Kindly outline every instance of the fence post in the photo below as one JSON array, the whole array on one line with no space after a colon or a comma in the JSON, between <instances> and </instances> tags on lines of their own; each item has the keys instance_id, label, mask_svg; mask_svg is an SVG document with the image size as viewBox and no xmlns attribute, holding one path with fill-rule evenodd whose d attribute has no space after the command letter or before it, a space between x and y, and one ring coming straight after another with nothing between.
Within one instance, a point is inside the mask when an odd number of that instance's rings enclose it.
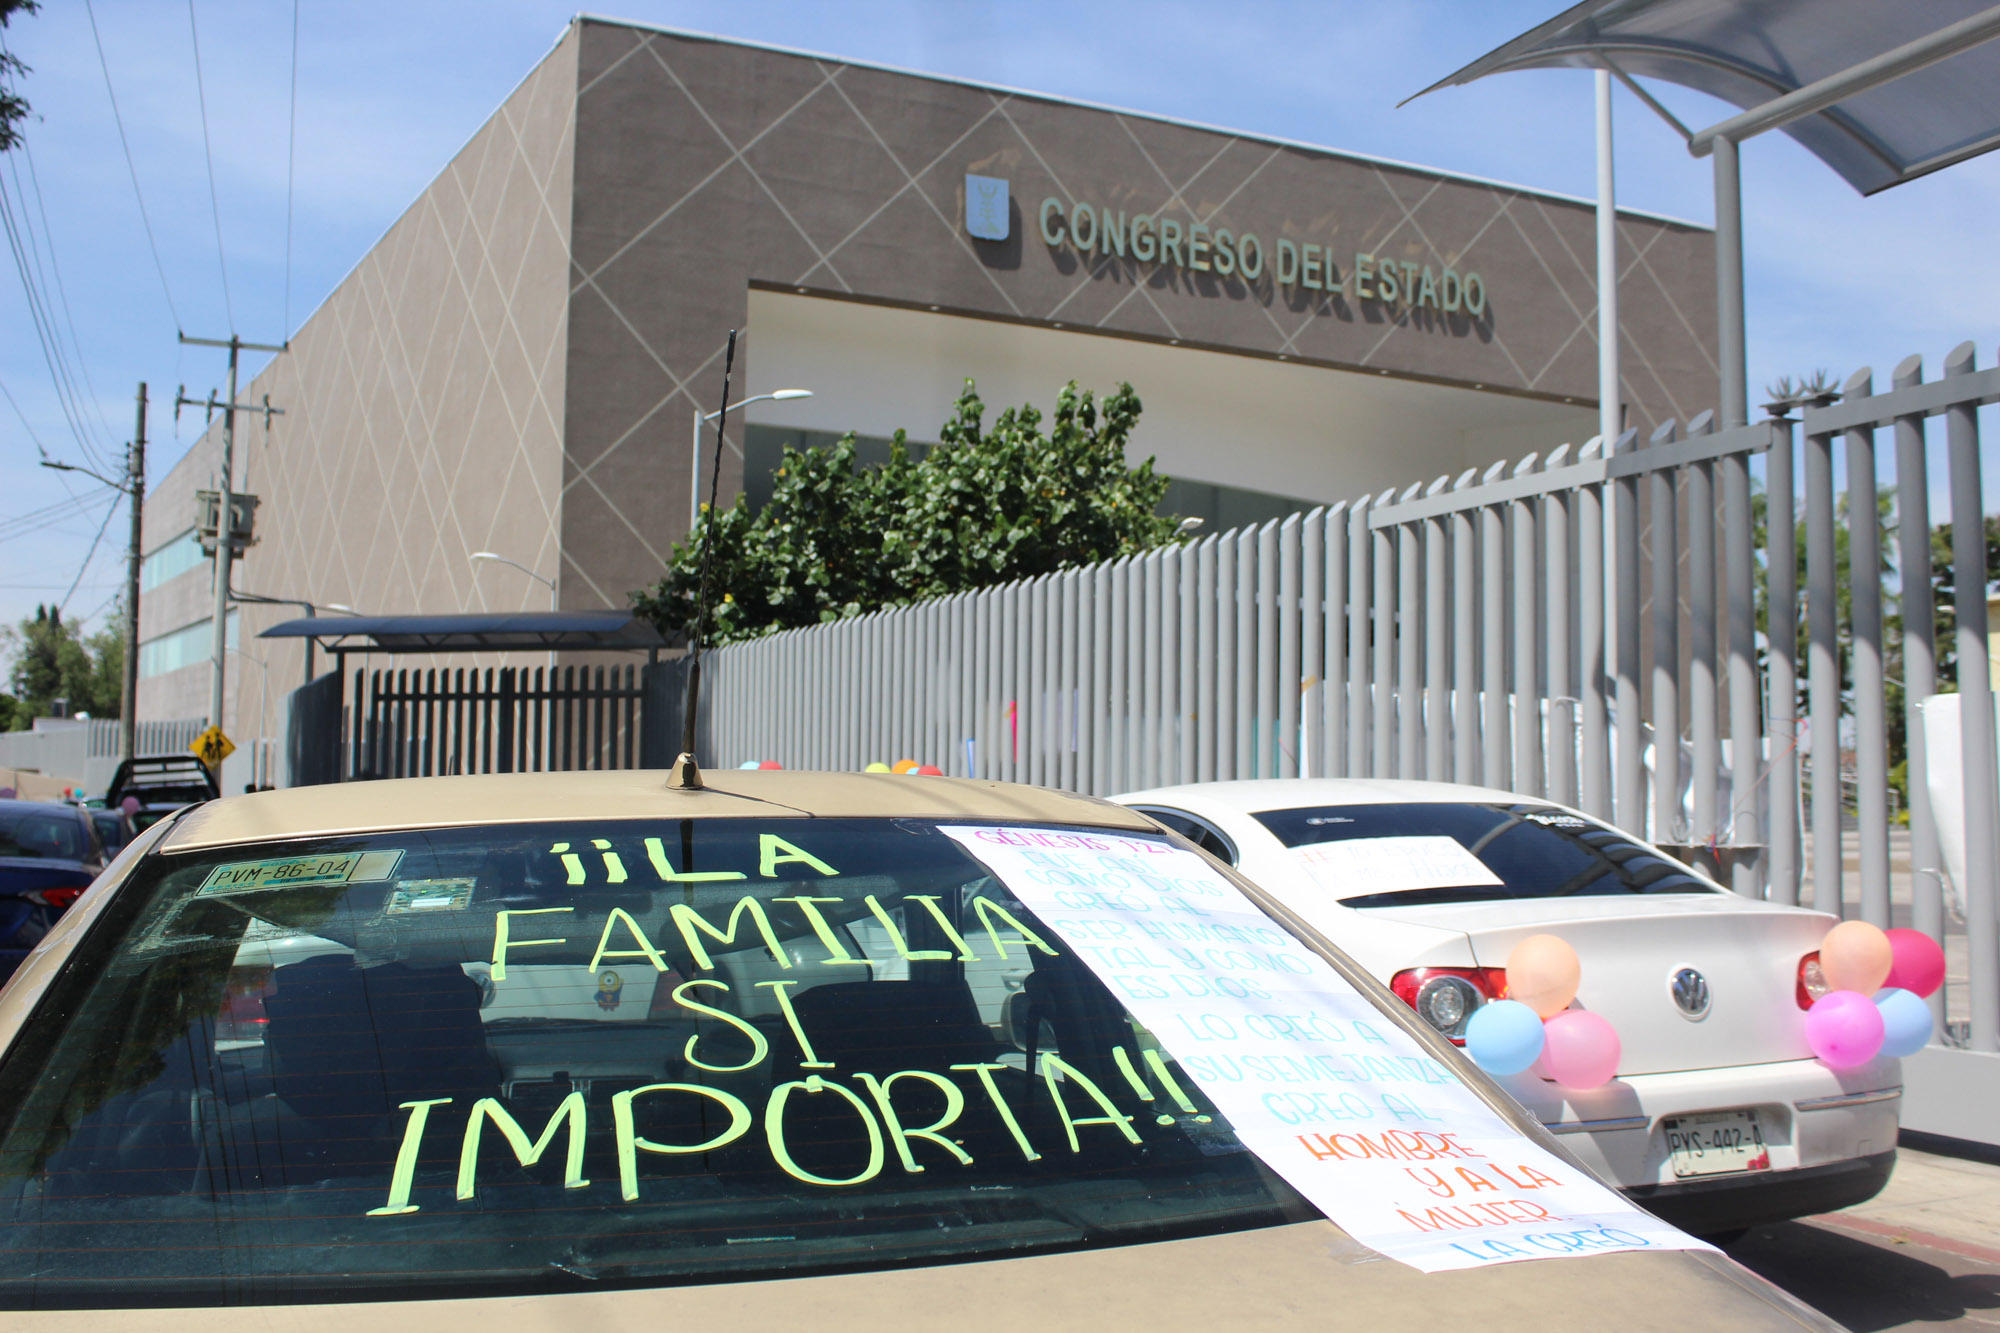
<instances>
[{"instance_id":1,"label":"fence post","mask_svg":"<svg viewBox=\"0 0 2000 1333\"><path fill-rule=\"evenodd\" d=\"M1459 507L1451 516L1451 542L1453 566L1451 583L1453 664L1450 716L1454 751L1452 780L1470 785L1478 780L1479 752L1479 725L1477 665L1477 555L1474 510ZM1473 485L1478 470L1468 468L1453 482L1453 489L1463 491Z\"/></svg>"},{"instance_id":2,"label":"fence post","mask_svg":"<svg viewBox=\"0 0 2000 1333\"><path fill-rule=\"evenodd\" d=\"M1537 502L1532 497L1511 504L1513 612L1513 686L1510 694L1514 740L1513 790L1538 797L1547 791L1542 770L1542 729L1538 661L1538 598L1541 580L1535 577L1538 554ZM1513 476L1526 476L1539 470L1540 456L1531 453L1513 467Z\"/></svg>"},{"instance_id":3,"label":"fence post","mask_svg":"<svg viewBox=\"0 0 2000 1333\"><path fill-rule=\"evenodd\" d=\"M1650 477L1652 636L1653 746L1653 842L1681 844L1680 758L1678 621L1680 612L1677 580L1678 534L1675 468L1655 468ZM1678 423L1669 420L1654 431L1647 443L1655 449L1674 443L1678 437Z\"/></svg>"},{"instance_id":4,"label":"fence post","mask_svg":"<svg viewBox=\"0 0 2000 1333\"><path fill-rule=\"evenodd\" d=\"M1423 520L1421 538L1424 551L1424 677L1421 707L1416 711L1422 725L1424 744L1423 777L1433 781L1449 780L1448 757L1450 753L1449 629L1447 524L1442 516ZM1438 477L1424 492L1433 497L1448 487L1450 478Z\"/></svg>"},{"instance_id":5,"label":"fence post","mask_svg":"<svg viewBox=\"0 0 2000 1333\"><path fill-rule=\"evenodd\" d=\"M1266 771L1281 778L1302 776L1304 756L1300 752L1302 690L1306 674L1302 662L1301 568L1303 535L1300 515L1288 515L1277 528L1277 583L1274 609L1277 617L1276 672L1276 718L1273 761Z\"/></svg>"},{"instance_id":6,"label":"fence post","mask_svg":"<svg viewBox=\"0 0 2000 1333\"><path fill-rule=\"evenodd\" d=\"M1987 660L1989 623L1985 601L1985 554L1981 448L1976 406L1970 402L1952 405L1946 412L1951 487L1957 663L1961 700L1961 748L1964 778L1966 861L1965 903L1968 944L1970 1047L1982 1051L2000 1050L2000 883L2000 791L1996 791L1995 703L1988 673L1980 669ZM1948 356L1944 372L1947 379L1970 375L1975 369L1974 345L1966 341Z\"/></svg>"},{"instance_id":7,"label":"fence post","mask_svg":"<svg viewBox=\"0 0 2000 1333\"><path fill-rule=\"evenodd\" d=\"M1611 633L1615 697L1617 702L1617 770L1613 786L1618 825L1637 834L1644 830L1647 806L1642 748L1643 731L1640 654L1642 624L1639 562L1638 477L1634 474L1618 477L1612 484L1615 596L1613 601L1617 622ZM1636 448L1636 431L1626 431L1613 441L1609 456L1625 456Z\"/></svg>"},{"instance_id":8,"label":"fence post","mask_svg":"<svg viewBox=\"0 0 2000 1333\"><path fill-rule=\"evenodd\" d=\"M1796 539L1795 445L1789 418L1779 418L1770 423L1775 434L1767 465L1767 582L1766 610L1770 659L1768 683L1772 753L1770 772L1770 894L1772 901L1796 906L1801 892L1801 869L1797 697L1798 569Z\"/></svg>"},{"instance_id":9,"label":"fence post","mask_svg":"<svg viewBox=\"0 0 2000 1333\"><path fill-rule=\"evenodd\" d=\"M1716 570L1717 544L1714 465L1705 461L1691 464L1686 471L1689 537L1688 599L1690 608L1689 709L1692 755L1689 843L1715 845L1719 839L1720 716L1719 707L1717 633L1719 623ZM1713 433L1713 413L1702 412L1688 426L1691 439ZM1720 876L1719 864L1707 867Z\"/></svg>"},{"instance_id":10,"label":"fence post","mask_svg":"<svg viewBox=\"0 0 2000 1333\"><path fill-rule=\"evenodd\" d=\"M1733 857L1731 887L1742 896L1763 897L1764 850L1758 803L1763 764L1763 719L1755 646L1754 569L1754 527L1748 453L1738 449L1722 459L1725 578L1728 618L1729 692L1731 744L1732 833Z\"/></svg>"},{"instance_id":11,"label":"fence post","mask_svg":"<svg viewBox=\"0 0 2000 1333\"><path fill-rule=\"evenodd\" d=\"M1935 634L1925 423L1922 415L1906 415L1895 421L1900 608L1903 621L1903 666L1905 689L1905 726L1913 927L1943 944L1944 920L1937 835L1928 782L1923 777L1929 770L1921 702L1937 692ZM1922 381L1922 358L1912 355L1895 368L1892 387L1899 390L1917 387ZM1944 992L1941 987L1929 1000L1938 1019L1944 1019Z\"/></svg>"},{"instance_id":12,"label":"fence post","mask_svg":"<svg viewBox=\"0 0 2000 1333\"><path fill-rule=\"evenodd\" d=\"M1328 639L1332 623L1328 592L1329 548L1327 537L1333 527L1334 515L1326 509L1316 509L1307 514L1301 527L1299 631L1301 658L1301 721L1299 774L1305 777L1323 777L1330 773L1331 746L1338 744L1333 723L1338 712L1330 707Z\"/></svg>"},{"instance_id":13,"label":"fence post","mask_svg":"<svg viewBox=\"0 0 2000 1333\"><path fill-rule=\"evenodd\" d=\"M1840 676L1836 616L1836 543L1831 434L1808 434L1805 453L1806 560L1810 745L1813 907L1840 915L1843 901L1839 763Z\"/></svg>"},{"instance_id":14,"label":"fence post","mask_svg":"<svg viewBox=\"0 0 2000 1333\"><path fill-rule=\"evenodd\" d=\"M1875 433L1873 425L1846 432L1851 608L1851 675L1855 722L1860 897L1861 918L1885 929L1890 926L1888 763L1884 691L1882 585L1879 513L1877 499ZM1845 387L1847 401L1872 395L1872 376L1866 368L1850 378Z\"/></svg>"},{"instance_id":15,"label":"fence post","mask_svg":"<svg viewBox=\"0 0 2000 1333\"><path fill-rule=\"evenodd\" d=\"M1506 656L1506 600L1505 513L1499 505L1487 505L1480 510L1481 544L1481 633L1484 716L1482 729L1483 783L1490 788L1512 788L1510 768L1512 753L1508 727ZM1503 477L1508 465L1502 460L1487 467L1480 484L1489 485Z\"/></svg>"},{"instance_id":16,"label":"fence post","mask_svg":"<svg viewBox=\"0 0 2000 1333\"><path fill-rule=\"evenodd\" d=\"M1406 779L1420 778L1420 746L1423 718L1420 668L1423 619L1421 529L1417 522L1408 521L1396 523L1398 594L1392 617L1397 643L1395 685L1392 695L1396 736L1394 777ZM1399 503L1408 504L1422 492L1423 483L1414 483L1399 496Z\"/></svg>"},{"instance_id":17,"label":"fence post","mask_svg":"<svg viewBox=\"0 0 2000 1333\"><path fill-rule=\"evenodd\" d=\"M1577 675L1579 680L1581 755L1579 806L1600 819L1613 819L1608 749L1608 724L1604 697L1606 649L1605 620L1605 508L1602 484L1587 484L1577 489L1579 655ZM1610 443L1600 437L1590 440L1579 453L1579 462L1606 455Z\"/></svg>"},{"instance_id":18,"label":"fence post","mask_svg":"<svg viewBox=\"0 0 2000 1333\"><path fill-rule=\"evenodd\" d=\"M1548 493L1543 508L1547 633L1546 662L1547 692L1549 698L1548 793L1551 800L1573 806L1578 800L1577 766L1576 687L1571 665L1574 628L1572 612L1571 498L1574 490L1561 490ZM1568 465L1571 445L1565 444L1552 451L1544 465L1551 471Z\"/></svg>"},{"instance_id":19,"label":"fence post","mask_svg":"<svg viewBox=\"0 0 2000 1333\"><path fill-rule=\"evenodd\" d=\"M1371 750L1369 734L1373 690L1381 688L1371 673L1370 628L1376 617L1370 602L1370 590L1376 585L1370 562L1376 542L1369 520L1375 500L1365 495L1350 509L1347 612L1347 755L1343 773L1353 778L1369 775L1368 760Z\"/></svg>"}]
</instances>

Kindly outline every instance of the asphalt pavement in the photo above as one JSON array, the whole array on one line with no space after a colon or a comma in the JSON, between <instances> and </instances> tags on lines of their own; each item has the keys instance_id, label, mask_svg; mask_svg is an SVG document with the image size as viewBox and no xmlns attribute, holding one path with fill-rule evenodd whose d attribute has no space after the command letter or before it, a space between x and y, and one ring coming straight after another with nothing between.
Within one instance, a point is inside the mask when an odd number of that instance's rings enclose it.
<instances>
[{"instance_id":1,"label":"asphalt pavement","mask_svg":"<svg viewBox=\"0 0 2000 1333\"><path fill-rule=\"evenodd\" d=\"M1904 1147L1889 1185L1873 1201L1836 1213L1756 1228L1729 1249L1735 1259L1858 1333L1939 1327L2000 1328L2000 1165Z\"/></svg>"}]
</instances>

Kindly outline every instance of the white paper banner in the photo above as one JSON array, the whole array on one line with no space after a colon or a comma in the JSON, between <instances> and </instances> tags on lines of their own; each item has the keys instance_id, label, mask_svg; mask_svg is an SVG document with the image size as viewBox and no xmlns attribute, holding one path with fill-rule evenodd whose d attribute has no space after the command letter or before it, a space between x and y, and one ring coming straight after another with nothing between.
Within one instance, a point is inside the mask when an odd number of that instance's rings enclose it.
<instances>
[{"instance_id":1,"label":"white paper banner","mask_svg":"<svg viewBox=\"0 0 2000 1333\"><path fill-rule=\"evenodd\" d=\"M1169 1051L1229 1120L1240 1140L1357 1241L1425 1272L1619 1250L1710 1248L1643 1211L1515 1131L1464 1083L1197 855L1157 841L1056 829L948 827L943 830L976 856L1083 960Z\"/></svg>"},{"instance_id":2,"label":"white paper banner","mask_svg":"<svg viewBox=\"0 0 2000 1333\"><path fill-rule=\"evenodd\" d=\"M1319 885L1341 899L1369 894L1451 887L1500 886L1505 882L1455 839L1438 834L1338 840L1295 848L1293 854Z\"/></svg>"}]
</instances>

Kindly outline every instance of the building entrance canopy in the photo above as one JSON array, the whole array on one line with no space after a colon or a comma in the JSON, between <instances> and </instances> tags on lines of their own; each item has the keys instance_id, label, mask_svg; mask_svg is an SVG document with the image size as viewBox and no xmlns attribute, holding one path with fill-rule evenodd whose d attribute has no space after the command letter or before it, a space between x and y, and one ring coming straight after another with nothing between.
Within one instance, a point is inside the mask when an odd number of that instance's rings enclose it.
<instances>
[{"instance_id":1,"label":"building entrance canopy","mask_svg":"<svg viewBox=\"0 0 2000 1333\"><path fill-rule=\"evenodd\" d=\"M332 652L421 653L520 651L656 651L679 643L664 639L652 625L623 610L418 615L310 617L285 621L262 632L260 638L307 638Z\"/></svg>"},{"instance_id":2,"label":"building entrance canopy","mask_svg":"<svg viewBox=\"0 0 2000 1333\"><path fill-rule=\"evenodd\" d=\"M1673 118L1631 80L1640 75L1697 89L1743 109L1744 115L1695 134L1674 122L1699 154L1718 136L1740 141L1767 128L1782 128L1865 196L2000 147L2000 42L2000 8L1973 0L1933 0L1920 4L1884 4L1877 0L1819 0L1774 4L1728 3L1711 0L1585 0L1424 90L1464 84L1493 73L1530 68L1608 68L1669 121ZM1812 113L1784 122L1810 106Z\"/></svg>"}]
</instances>

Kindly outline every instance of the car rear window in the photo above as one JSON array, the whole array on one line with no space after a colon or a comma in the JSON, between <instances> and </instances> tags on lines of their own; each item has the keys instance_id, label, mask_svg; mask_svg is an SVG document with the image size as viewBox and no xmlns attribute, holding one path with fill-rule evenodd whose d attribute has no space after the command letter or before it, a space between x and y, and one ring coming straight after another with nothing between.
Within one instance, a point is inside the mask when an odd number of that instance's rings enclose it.
<instances>
[{"instance_id":1,"label":"car rear window","mask_svg":"<svg viewBox=\"0 0 2000 1333\"><path fill-rule=\"evenodd\" d=\"M55 807L45 811L0 810L0 857L81 861L88 857L89 840L81 820L66 808Z\"/></svg>"},{"instance_id":2,"label":"car rear window","mask_svg":"<svg viewBox=\"0 0 2000 1333\"><path fill-rule=\"evenodd\" d=\"M1318 1213L1243 1147L1218 1111L1063 941L948 837L926 821L791 819L488 827L340 837L147 859L106 909L0 1065L0 1308L244 1304L526 1292L783 1276L1085 1247L1270 1225ZM1193 1110L1170 1116L1128 1072L1136 1063L1177 1080Z\"/></svg>"},{"instance_id":3,"label":"car rear window","mask_svg":"<svg viewBox=\"0 0 2000 1333\"><path fill-rule=\"evenodd\" d=\"M1724 890L1616 830L1556 807L1535 803L1416 802L1311 807L1255 813L1255 817L1287 847L1299 850L1308 870L1347 906L1358 908L1607 895L1716 893ZM1328 844L1357 844L1334 850Z\"/></svg>"}]
</instances>

